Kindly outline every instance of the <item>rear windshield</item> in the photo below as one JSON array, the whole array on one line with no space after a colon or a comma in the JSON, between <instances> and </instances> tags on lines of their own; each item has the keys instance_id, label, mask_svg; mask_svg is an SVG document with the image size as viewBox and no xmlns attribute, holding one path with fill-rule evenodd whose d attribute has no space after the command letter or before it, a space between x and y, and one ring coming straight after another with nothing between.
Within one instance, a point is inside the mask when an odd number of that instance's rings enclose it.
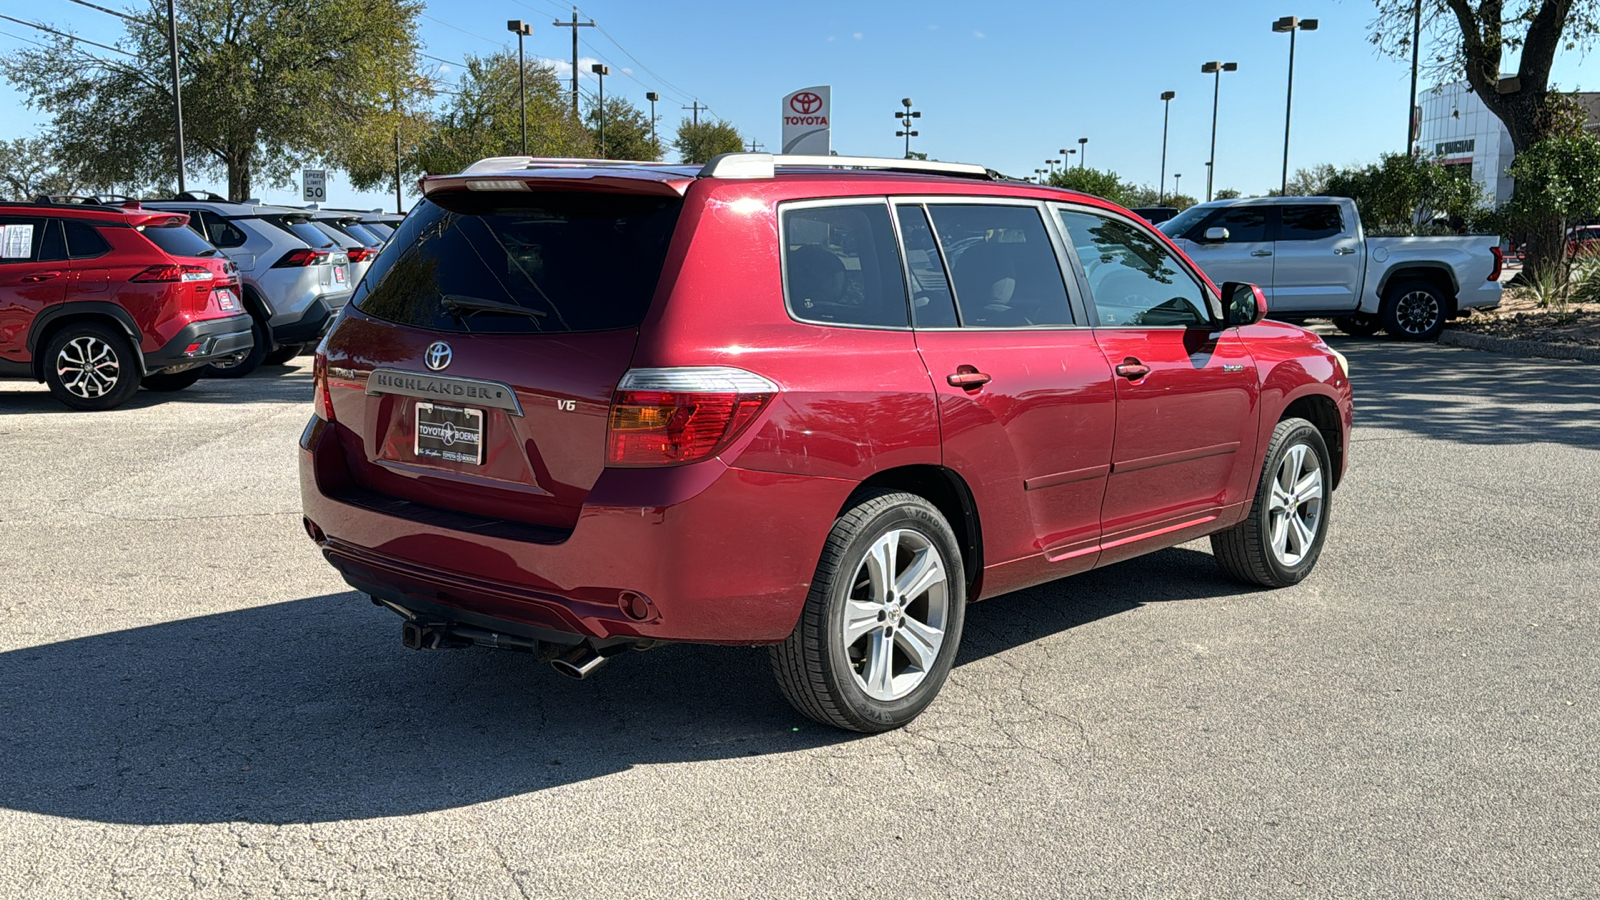
<instances>
[{"instance_id":1,"label":"rear windshield","mask_svg":"<svg viewBox=\"0 0 1600 900\"><path fill-rule=\"evenodd\" d=\"M386 223L372 222L361 223L363 227L369 230L383 240L387 240L393 236L395 229Z\"/></svg>"},{"instance_id":2,"label":"rear windshield","mask_svg":"<svg viewBox=\"0 0 1600 900\"><path fill-rule=\"evenodd\" d=\"M341 231L331 223L319 220L312 222L313 226L338 245L342 247L350 247L360 242Z\"/></svg>"},{"instance_id":3,"label":"rear windshield","mask_svg":"<svg viewBox=\"0 0 1600 900\"><path fill-rule=\"evenodd\" d=\"M367 246L376 246L383 243L384 239L379 237L360 223L350 222L348 223L331 223L337 228Z\"/></svg>"},{"instance_id":4,"label":"rear windshield","mask_svg":"<svg viewBox=\"0 0 1600 900\"><path fill-rule=\"evenodd\" d=\"M353 302L362 312L391 322L445 332L498 333L557 333L632 328L642 322L657 283L682 203L681 198L587 193L482 193L447 194L424 200L399 227L358 288ZM537 316L465 309L473 301L508 304L543 314ZM441 303L445 294L462 299L458 304Z\"/></svg>"},{"instance_id":5,"label":"rear windshield","mask_svg":"<svg viewBox=\"0 0 1600 900\"><path fill-rule=\"evenodd\" d=\"M141 233L159 248L170 255L177 257L209 257L218 254L216 248L190 228L185 226L147 226L140 229Z\"/></svg>"},{"instance_id":6,"label":"rear windshield","mask_svg":"<svg viewBox=\"0 0 1600 900\"><path fill-rule=\"evenodd\" d=\"M335 244L334 240L320 230L309 219L295 218L284 216L263 216L265 220L282 229L292 234L310 246L316 248L326 248Z\"/></svg>"}]
</instances>

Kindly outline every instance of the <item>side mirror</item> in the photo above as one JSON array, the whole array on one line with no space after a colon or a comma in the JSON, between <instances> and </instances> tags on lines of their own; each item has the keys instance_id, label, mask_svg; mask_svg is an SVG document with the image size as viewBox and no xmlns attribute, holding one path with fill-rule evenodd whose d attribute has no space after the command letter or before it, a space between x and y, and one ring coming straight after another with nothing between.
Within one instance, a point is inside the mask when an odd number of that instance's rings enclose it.
<instances>
[{"instance_id":1,"label":"side mirror","mask_svg":"<svg viewBox=\"0 0 1600 900\"><path fill-rule=\"evenodd\" d=\"M1230 327L1253 325L1263 320L1267 314L1267 304L1263 291L1257 285L1241 282L1226 282L1221 289L1225 310L1225 324Z\"/></svg>"},{"instance_id":2,"label":"side mirror","mask_svg":"<svg viewBox=\"0 0 1600 900\"><path fill-rule=\"evenodd\" d=\"M1213 226L1205 230L1203 236L1204 242L1216 243L1227 242L1231 236L1227 228L1218 226Z\"/></svg>"}]
</instances>

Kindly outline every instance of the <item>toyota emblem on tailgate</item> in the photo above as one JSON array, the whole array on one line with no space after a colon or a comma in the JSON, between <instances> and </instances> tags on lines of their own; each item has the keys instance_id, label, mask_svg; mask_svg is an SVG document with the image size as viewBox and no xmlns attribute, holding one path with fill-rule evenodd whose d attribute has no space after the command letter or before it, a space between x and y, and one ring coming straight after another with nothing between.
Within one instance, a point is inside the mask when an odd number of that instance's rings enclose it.
<instances>
[{"instance_id":1,"label":"toyota emblem on tailgate","mask_svg":"<svg viewBox=\"0 0 1600 900\"><path fill-rule=\"evenodd\" d=\"M437 371L445 368L450 364L453 355L451 347L443 341L437 341L428 346L425 355L425 364L431 370Z\"/></svg>"}]
</instances>

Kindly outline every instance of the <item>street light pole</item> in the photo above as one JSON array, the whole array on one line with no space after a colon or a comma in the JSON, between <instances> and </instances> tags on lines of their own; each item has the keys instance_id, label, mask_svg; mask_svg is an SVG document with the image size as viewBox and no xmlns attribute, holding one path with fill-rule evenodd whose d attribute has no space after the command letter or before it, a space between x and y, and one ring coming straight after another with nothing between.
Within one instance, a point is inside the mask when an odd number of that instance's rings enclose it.
<instances>
[{"instance_id":1,"label":"street light pole","mask_svg":"<svg viewBox=\"0 0 1600 900\"><path fill-rule=\"evenodd\" d=\"M171 75L175 129L177 176L179 194L186 192L185 159L179 66L174 0L167 0L171 65ZM230 199L238 200L244 198L230 197Z\"/></svg>"},{"instance_id":2,"label":"street light pole","mask_svg":"<svg viewBox=\"0 0 1600 900\"><path fill-rule=\"evenodd\" d=\"M1415 147L1416 130L1413 123L1417 108L1417 94L1421 13L1422 0L1416 0L1414 8L1413 36L1412 41L1412 62L1410 88L1410 99L1407 118L1407 156L1413 156Z\"/></svg>"},{"instance_id":3,"label":"street light pole","mask_svg":"<svg viewBox=\"0 0 1600 900\"><path fill-rule=\"evenodd\" d=\"M609 67L602 64L596 63L591 65L591 71L598 76L598 126L600 158L606 158L605 130L604 85L604 76L609 74Z\"/></svg>"},{"instance_id":4,"label":"street light pole","mask_svg":"<svg viewBox=\"0 0 1600 900\"><path fill-rule=\"evenodd\" d=\"M1175 91L1163 91L1159 98L1164 102L1163 135L1161 162L1161 173L1158 182L1158 206L1164 205L1164 190L1168 143L1168 129L1170 117L1170 102L1175 96Z\"/></svg>"},{"instance_id":5,"label":"street light pole","mask_svg":"<svg viewBox=\"0 0 1600 900\"><path fill-rule=\"evenodd\" d=\"M1290 125L1292 110L1292 89L1296 33L1301 30L1312 31L1318 27L1318 19L1302 19L1292 16L1285 16L1275 21L1272 26L1273 31L1279 33L1286 32L1290 34L1290 47L1286 99L1285 134L1282 179L1280 194L1287 195L1287 182L1289 167L1289 153Z\"/></svg>"},{"instance_id":6,"label":"street light pole","mask_svg":"<svg viewBox=\"0 0 1600 900\"><path fill-rule=\"evenodd\" d=\"M660 98L660 93L652 91L646 93L646 99L649 101L651 110L651 132L652 150L656 151L659 159L659 147L656 130L656 119L655 104Z\"/></svg>"},{"instance_id":7,"label":"street light pole","mask_svg":"<svg viewBox=\"0 0 1600 900\"><path fill-rule=\"evenodd\" d=\"M1076 148L1063 148L1058 151L1063 155L1063 173L1070 167L1070 157L1078 152Z\"/></svg>"},{"instance_id":8,"label":"street light pole","mask_svg":"<svg viewBox=\"0 0 1600 900\"><path fill-rule=\"evenodd\" d=\"M518 38L518 55L519 69L518 73L520 117L521 121L521 153L527 156L527 133L524 46L524 37L531 35L532 30L531 26L522 20L511 20L506 23L509 30L517 34Z\"/></svg>"},{"instance_id":9,"label":"street light pole","mask_svg":"<svg viewBox=\"0 0 1600 900\"><path fill-rule=\"evenodd\" d=\"M1175 203L1180 193L1180 187L1181 173L1174 173L1174 191Z\"/></svg>"},{"instance_id":10,"label":"street light pole","mask_svg":"<svg viewBox=\"0 0 1600 900\"><path fill-rule=\"evenodd\" d=\"M914 119L921 117L921 112L912 110L912 98L906 97L901 99L903 110L894 114L902 125L903 130L897 131L896 136L905 137L905 159L911 159L911 153L909 146L911 137L918 136L918 132L911 129Z\"/></svg>"},{"instance_id":11,"label":"street light pole","mask_svg":"<svg viewBox=\"0 0 1600 900\"><path fill-rule=\"evenodd\" d=\"M1086 137L1080 137L1078 140L1081 150L1079 155L1080 169L1084 168L1086 164L1086 146L1089 139Z\"/></svg>"},{"instance_id":12,"label":"street light pole","mask_svg":"<svg viewBox=\"0 0 1600 900\"><path fill-rule=\"evenodd\" d=\"M1213 115L1210 156L1207 173L1207 187L1206 198L1208 202L1212 199L1214 166L1218 120L1218 113L1220 93L1220 74L1225 71L1230 72L1237 71L1239 65L1235 62L1214 61L1203 64L1201 71L1205 74L1214 74L1214 90Z\"/></svg>"}]
</instances>

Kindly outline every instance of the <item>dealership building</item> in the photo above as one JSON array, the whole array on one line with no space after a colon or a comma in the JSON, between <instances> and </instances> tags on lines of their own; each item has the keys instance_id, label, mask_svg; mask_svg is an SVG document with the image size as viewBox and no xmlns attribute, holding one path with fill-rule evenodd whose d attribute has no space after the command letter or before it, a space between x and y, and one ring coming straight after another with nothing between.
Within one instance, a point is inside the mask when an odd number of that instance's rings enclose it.
<instances>
[{"instance_id":1,"label":"dealership building","mask_svg":"<svg viewBox=\"0 0 1600 900\"><path fill-rule=\"evenodd\" d=\"M1419 98L1419 149L1424 155L1450 167L1459 167L1459 173L1478 182L1496 206L1508 201L1512 194L1513 180L1505 172L1515 156L1509 131L1489 110L1464 80L1426 90ZM1573 97L1587 113L1586 127L1593 133L1600 132L1600 93L1579 93Z\"/></svg>"}]
</instances>

